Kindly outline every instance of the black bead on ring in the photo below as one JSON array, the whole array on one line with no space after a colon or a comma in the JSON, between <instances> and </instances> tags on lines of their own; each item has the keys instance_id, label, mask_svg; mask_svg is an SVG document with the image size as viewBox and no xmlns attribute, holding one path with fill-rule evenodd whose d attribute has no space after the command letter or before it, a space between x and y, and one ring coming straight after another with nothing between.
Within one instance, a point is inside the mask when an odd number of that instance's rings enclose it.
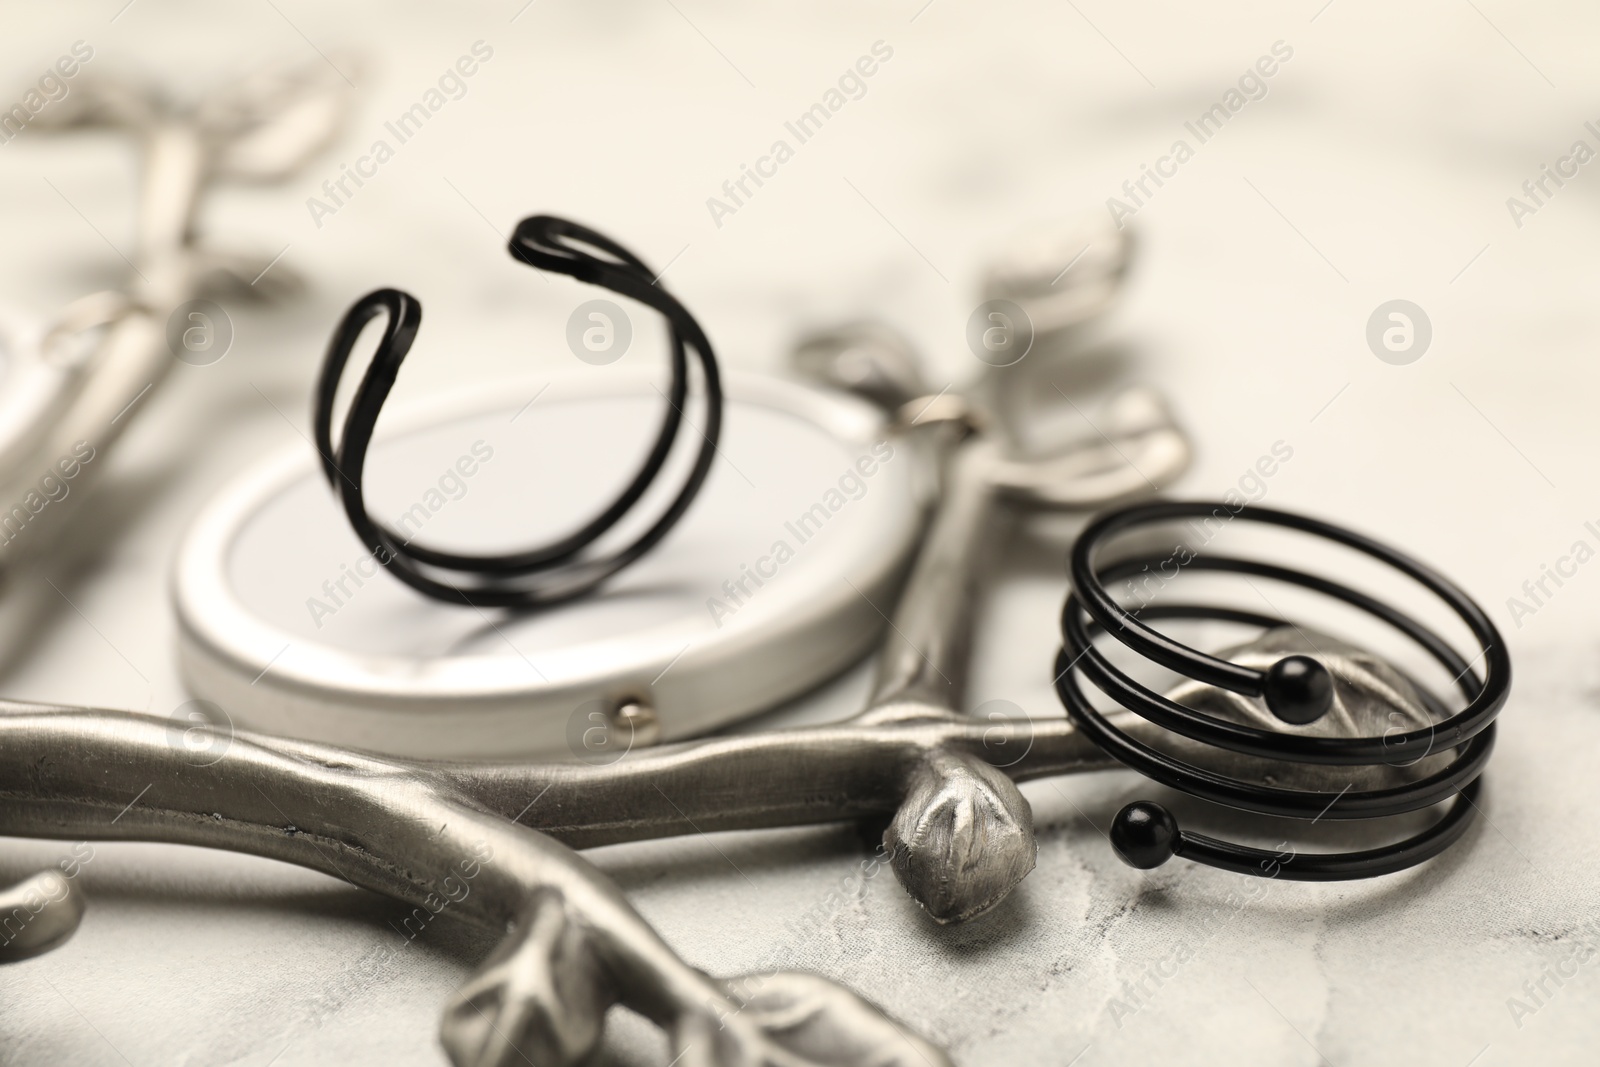
<instances>
[{"instance_id":1,"label":"black bead on ring","mask_svg":"<svg viewBox=\"0 0 1600 1067\"><path fill-rule=\"evenodd\" d=\"M1502 639L1482 609L1454 584L1417 561L1365 536L1319 520L1268 508L1196 502L1154 502L1118 510L1094 520L1078 538L1070 557L1071 593L1062 616L1064 645L1058 657L1056 689L1071 718L1095 743L1127 767L1186 794L1245 811L1308 820L1368 820L1415 811L1455 798L1440 819L1409 838L1382 847L1343 853L1284 853L1254 848L1184 831L1165 808L1148 800L1129 804L1118 813L1109 836L1120 858L1136 868L1153 868L1174 855L1246 875L1314 881L1355 879L1397 872L1440 854L1467 830L1494 739L1494 721L1509 696L1511 664ZM1181 644L1146 624L1157 619L1219 620L1267 629L1289 623L1273 616L1208 605L1153 605L1131 612L1111 597L1106 584L1164 564L1160 557L1132 559L1101 567L1095 562L1106 541L1141 526L1225 514L1233 519L1293 529L1361 552L1410 577L1445 603L1466 625L1481 649L1470 662L1431 630L1380 600L1315 575L1251 560L1196 554L1184 568L1239 574L1297 585L1364 610L1421 647L1454 678L1467 704L1433 725L1396 735L1350 738L1295 734L1291 727L1315 721L1332 706L1333 680L1326 667L1310 656L1286 655L1265 672L1216 658ZM1449 764L1415 781L1381 788L1330 792L1261 785L1229 777L1169 756L1126 735L1091 704L1078 681L1080 674L1114 701L1156 725L1206 745L1268 759L1334 766L1403 766L1436 752L1454 751ZM1191 679L1262 700L1291 730L1272 731L1221 720L1166 699L1115 668L1093 642L1102 631L1143 657ZM1479 657L1485 662L1483 678L1473 668Z\"/></svg>"},{"instance_id":2,"label":"black bead on ring","mask_svg":"<svg viewBox=\"0 0 1600 1067\"><path fill-rule=\"evenodd\" d=\"M663 314L669 329L671 378L664 416L653 445L634 477L609 506L580 528L544 546L506 555L468 555L417 545L372 518L364 502L363 473L375 424L420 326L421 306L414 296L391 288L368 293L346 313L330 341L316 391L313 418L315 441L327 481L340 498L347 517L360 539L392 574L420 592L446 602L481 607L531 608L553 605L583 595L657 545L688 508L707 478L720 437L723 401L716 360L708 338L691 314L659 284L652 271L635 255L603 235L571 221L549 216L533 216L519 222L508 245L512 257L538 269L560 272L635 300ZM660 473L683 424L689 374L686 348L692 348L700 366L705 409L699 452L676 495L649 527L627 544L605 556L585 555L587 550L631 511ZM353 346L367 323L382 314L387 321L372 360L347 409L337 447L331 437L335 395ZM428 573L428 568L471 575L477 580L460 586Z\"/></svg>"}]
</instances>

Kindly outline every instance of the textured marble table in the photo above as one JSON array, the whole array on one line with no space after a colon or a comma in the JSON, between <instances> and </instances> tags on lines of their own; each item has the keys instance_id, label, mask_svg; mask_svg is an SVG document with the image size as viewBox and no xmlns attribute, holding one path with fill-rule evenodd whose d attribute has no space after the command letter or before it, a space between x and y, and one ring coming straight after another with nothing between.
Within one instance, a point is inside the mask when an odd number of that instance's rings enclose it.
<instances>
[{"instance_id":1,"label":"textured marble table","mask_svg":"<svg viewBox=\"0 0 1600 1067\"><path fill-rule=\"evenodd\" d=\"M1600 751L1598 565L1574 548L1600 514L1593 344L1600 204L1591 10L1488 0L1392 9L1358 0L1233 5L909 1L758 9L710 0L354 5L109 2L5 6L1 89L19 94L77 40L94 49L85 72L143 69L192 91L256 63L285 56L334 62L364 93L345 139L290 189L229 192L205 226L308 276L312 295L280 310L237 305L235 348L213 367L180 367L110 461L116 470L70 542L40 570L16 576L0 607L6 696L171 712L182 703L166 584L174 544L194 510L245 461L299 440L313 369L332 321L354 296L383 283L426 294L430 326L401 390L418 398L464 369L485 377L568 363L558 332L576 289L537 284L502 254L500 233L527 212L564 212L616 233L661 265L732 365L776 369L797 330L848 316L877 315L908 329L947 381L975 369L962 337L986 256L1016 232L1080 210L1118 212L1143 238L1137 276L1101 336L1128 376L1166 388L1201 447L1182 494L1220 496L1280 440L1294 451L1266 486L1264 501L1336 517L1420 553L1480 597L1512 644L1517 673L1479 823L1451 854L1417 871L1356 885L1255 884L1180 862L1146 876L1119 864L1100 831L1120 804L1151 789L1129 773L1029 785L1041 831L1038 868L1000 911L963 929L932 929L888 876L862 877L862 840L846 826L604 848L593 856L691 962L727 974L774 966L813 968L851 984L952 1049L959 1063L1491 1064L1585 1062L1599 1037L1593 753ZM77 937L53 954L0 971L0 1062L18 1065L444 1063L433 1036L440 1004L489 944L446 923L392 952L394 907L308 871L178 847L97 844L82 876L92 907ZM5 230L0 289L7 304L39 314L118 277L131 238L132 161L115 137L52 140L27 129L0 148ZM1058 546L1023 542L985 615L972 702L1006 698L1041 716L1059 712L1047 683L1063 579ZM1393 366L1367 346L1368 318L1395 298L1424 309L1432 338L1420 360ZM477 45L478 69L403 143L386 130ZM865 665L779 718L821 718L851 711L866 689ZM654 1031L625 1018L614 1025L610 1063L664 1062ZM72 843L5 842L0 881L56 861ZM376 173L336 205L324 189L348 163ZM831 117L796 136L789 125L821 102ZM732 199L747 165L768 175ZM875 73L840 84L866 55Z\"/></svg>"}]
</instances>

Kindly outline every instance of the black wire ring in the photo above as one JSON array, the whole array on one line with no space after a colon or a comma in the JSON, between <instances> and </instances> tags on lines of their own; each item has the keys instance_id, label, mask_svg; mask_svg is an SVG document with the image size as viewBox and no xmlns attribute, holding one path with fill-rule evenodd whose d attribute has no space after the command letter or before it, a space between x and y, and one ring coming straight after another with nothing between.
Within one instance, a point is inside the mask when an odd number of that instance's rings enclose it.
<instances>
[{"instance_id":1,"label":"black wire ring","mask_svg":"<svg viewBox=\"0 0 1600 1067\"><path fill-rule=\"evenodd\" d=\"M467 555L408 543L396 532L373 519L365 506L363 483L364 466L376 421L420 326L421 306L415 297L396 289L381 289L365 295L346 313L330 340L316 391L313 418L315 441L328 483L339 494L347 517L360 539L395 576L431 598L478 607L543 607L581 596L655 547L683 515L707 479L720 435L723 401L716 360L710 342L692 315L658 284L650 269L632 253L603 235L570 221L550 216L533 216L519 222L508 245L513 257L535 268L563 273L643 303L666 317L671 341L671 381L664 418L653 445L633 479L609 506L579 529L539 548L502 555ZM635 506L661 471L684 422L683 408L689 391L686 346L692 347L702 369L706 422L698 455L679 492L652 525L627 545L604 557L579 557ZM387 318L383 335L349 406L337 448L332 441L333 402L352 349L366 323L381 314ZM423 567L466 573L481 581L459 586L430 576Z\"/></svg>"},{"instance_id":2,"label":"black wire ring","mask_svg":"<svg viewBox=\"0 0 1600 1067\"><path fill-rule=\"evenodd\" d=\"M1098 518L1080 535L1069 558L1072 587L1061 616L1064 644L1057 661L1056 689L1071 718L1094 742L1123 764L1163 784L1202 799L1257 813L1301 819L1366 820L1419 810L1456 797L1450 808L1431 826L1400 842L1362 851L1306 854L1253 848L1181 830L1163 806L1142 800L1123 807L1112 825L1111 842L1121 858L1134 867L1153 868L1175 855L1242 874L1310 881L1344 880L1393 873L1438 855L1467 830L1494 740L1494 720L1509 696L1511 662L1498 632L1480 607L1454 584L1422 564L1378 542L1329 523L1274 509L1198 502L1156 502L1129 507ZM1270 628L1287 622L1270 616L1207 605L1158 605L1131 612L1113 600L1105 584L1171 561L1152 556L1097 568L1096 557L1106 540L1142 525L1219 515L1301 531L1361 551L1410 577L1444 601L1465 623L1480 646L1487 672L1481 680L1468 660L1428 628L1379 600L1315 575L1254 561L1195 555L1183 567L1258 576L1311 589L1370 613L1420 646L1453 675L1468 704L1433 726L1391 736L1336 738L1270 731L1221 720L1165 699L1114 667L1093 642L1104 631L1141 656L1198 681L1266 701L1270 710L1291 727L1313 721L1332 704L1332 678L1323 665L1310 656L1286 656L1264 672L1194 651L1145 624L1146 619L1210 619ZM1156 725L1207 745L1259 757L1330 766L1406 766L1436 751L1455 750L1450 764L1418 780L1387 788L1330 792L1263 786L1227 777L1167 755L1124 734L1090 703L1077 679L1079 673L1119 704Z\"/></svg>"}]
</instances>

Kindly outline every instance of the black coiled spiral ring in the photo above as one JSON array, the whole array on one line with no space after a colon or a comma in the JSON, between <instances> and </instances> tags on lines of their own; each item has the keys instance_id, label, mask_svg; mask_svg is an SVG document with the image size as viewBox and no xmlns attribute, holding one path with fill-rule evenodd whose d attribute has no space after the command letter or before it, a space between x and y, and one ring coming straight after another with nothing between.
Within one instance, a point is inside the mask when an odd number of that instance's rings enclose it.
<instances>
[{"instance_id":1,"label":"black coiled spiral ring","mask_svg":"<svg viewBox=\"0 0 1600 1067\"><path fill-rule=\"evenodd\" d=\"M1066 599L1062 621L1064 645L1057 662L1057 691L1071 718L1096 744L1129 768L1194 797L1250 812L1300 819L1371 820L1416 811L1456 798L1441 818L1409 838L1377 848L1339 853L1278 852L1249 847L1181 830L1168 810L1150 801L1131 802L1118 813L1111 832L1112 845L1125 863L1151 869L1175 855L1242 874L1310 881L1357 879L1396 872L1436 856L1461 837L1470 824L1482 773L1494 744L1494 721L1509 695L1511 664L1502 639L1481 608L1461 590L1428 567L1378 542L1326 522L1267 508L1191 502L1156 502L1129 507L1097 518L1082 534L1069 557L1073 593ZM1105 586L1166 562L1161 557L1132 559L1101 567L1095 562L1106 541L1141 526L1216 515L1300 531L1364 553L1415 580L1449 606L1465 623L1482 650L1470 662L1428 628L1385 603L1322 577L1252 560L1195 554L1187 569L1232 573L1298 585L1364 610L1418 644L1453 677L1468 703L1432 726L1384 736L1348 738L1296 734L1293 727L1316 721L1332 704L1335 684L1328 669L1311 656L1286 655L1264 672L1203 654L1149 627L1147 619L1217 620L1265 628L1288 625L1284 619L1217 606L1183 604L1153 605L1129 612L1112 597ZM1160 727L1203 744L1266 759L1333 766L1398 766L1453 749L1448 765L1415 781L1383 788L1330 792L1255 784L1192 765L1129 737L1090 703L1078 681L1080 675L1124 708ZM1249 697L1261 697L1286 730L1264 730L1216 718L1159 696L1113 666L1093 642L1103 631L1139 655L1189 678ZM1472 666L1479 657L1485 664L1482 679Z\"/></svg>"},{"instance_id":2,"label":"black coiled spiral ring","mask_svg":"<svg viewBox=\"0 0 1600 1067\"><path fill-rule=\"evenodd\" d=\"M415 297L396 289L381 289L364 296L344 316L330 341L316 391L313 418L315 441L325 474L358 537L394 575L421 593L448 602L474 606L524 608L548 606L581 596L652 549L684 514L704 483L714 459L721 430L723 399L713 348L695 318L659 284L650 269L636 256L605 236L571 221L549 216L533 216L519 222L508 244L512 257L533 267L563 273L638 301L665 316L670 334L671 384L666 394L667 408L657 436L641 467L613 502L585 525L549 544L526 551L497 555L465 555L413 544L371 517L364 501L363 474L374 426L420 326L421 306ZM692 348L701 368L705 408L701 447L679 491L658 517L629 543L607 555L584 555L636 505L660 473L685 420L689 370L686 348ZM332 439L334 399L352 348L366 324L381 313L387 321L373 357L350 402L337 448ZM478 581L460 586L429 574L427 568L473 575Z\"/></svg>"}]
</instances>

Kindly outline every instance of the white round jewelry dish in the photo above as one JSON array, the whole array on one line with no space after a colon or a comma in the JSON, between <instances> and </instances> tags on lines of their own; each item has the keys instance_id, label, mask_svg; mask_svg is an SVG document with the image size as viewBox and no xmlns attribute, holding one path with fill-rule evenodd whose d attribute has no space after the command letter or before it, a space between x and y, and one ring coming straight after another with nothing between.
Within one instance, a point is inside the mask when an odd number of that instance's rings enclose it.
<instances>
[{"instance_id":1,"label":"white round jewelry dish","mask_svg":"<svg viewBox=\"0 0 1600 1067\"><path fill-rule=\"evenodd\" d=\"M650 727L600 745L598 759L636 743L690 737L773 706L832 677L873 648L921 530L924 506L917 458L909 444L885 437L886 415L854 397L776 378L729 373L719 457L694 504L662 543L588 598L535 613L484 610L427 599L388 575L357 539L306 444L245 474L201 511L180 548L173 575L181 673L191 694L238 726L409 757L504 758L568 752L588 758L591 737L623 706L641 705ZM497 552L540 544L586 520L623 484L643 455L666 404L652 377L612 367L546 382L507 383L473 391L381 427L367 465L368 504L376 518L423 542L462 551ZM671 492L681 468L670 462L639 510ZM685 467L694 448L679 445L672 456Z\"/></svg>"}]
</instances>

